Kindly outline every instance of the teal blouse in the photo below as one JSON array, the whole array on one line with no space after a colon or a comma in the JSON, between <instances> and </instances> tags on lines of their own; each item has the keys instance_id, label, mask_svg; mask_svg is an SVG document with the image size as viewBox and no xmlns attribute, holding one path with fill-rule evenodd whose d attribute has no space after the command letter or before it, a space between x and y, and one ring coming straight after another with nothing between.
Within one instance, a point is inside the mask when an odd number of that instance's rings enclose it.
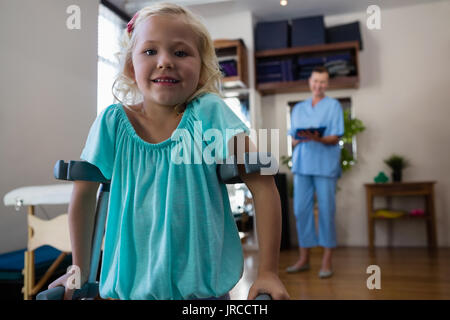
<instances>
[{"instance_id":1,"label":"teal blouse","mask_svg":"<svg viewBox=\"0 0 450 320\"><path fill-rule=\"evenodd\" d=\"M100 296L118 299L183 299L219 297L231 290L239 280L243 271L243 255L239 235L231 210L226 186L219 182L216 171L217 161L192 161L173 161L175 154L183 157L196 153L184 152L189 149L199 151L215 146L222 147L211 153L218 159L224 159L228 155L227 140L231 137L225 133L229 129L249 134L249 129L216 94L205 94L189 103L177 128L169 139L157 144L148 143L137 135L121 104L111 105L98 116L91 127L81 158L97 166L106 178L111 179L110 196L100 280Z\"/></svg>"}]
</instances>

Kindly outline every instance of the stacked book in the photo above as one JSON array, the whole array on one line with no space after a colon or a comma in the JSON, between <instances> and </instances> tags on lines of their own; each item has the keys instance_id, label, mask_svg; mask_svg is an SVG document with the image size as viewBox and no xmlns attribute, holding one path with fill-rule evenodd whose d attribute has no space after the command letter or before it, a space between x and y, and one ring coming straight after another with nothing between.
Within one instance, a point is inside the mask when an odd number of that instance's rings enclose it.
<instances>
[{"instance_id":1,"label":"stacked book","mask_svg":"<svg viewBox=\"0 0 450 320\"><path fill-rule=\"evenodd\" d=\"M332 55L327 57L326 62L324 65L327 69L331 77L340 76L347 76L355 72L355 66L351 64L351 58L350 53L344 53Z\"/></svg>"},{"instance_id":2,"label":"stacked book","mask_svg":"<svg viewBox=\"0 0 450 320\"><path fill-rule=\"evenodd\" d=\"M279 82L292 81L294 80L293 69L293 63L292 59L276 59L278 60L262 61L257 62L257 83Z\"/></svg>"},{"instance_id":3,"label":"stacked book","mask_svg":"<svg viewBox=\"0 0 450 320\"><path fill-rule=\"evenodd\" d=\"M326 67L331 77L340 76L344 76L352 74L355 70L355 66L351 64L351 57L350 53L346 52L347 53L337 53L332 55L328 55L311 57L298 57L297 61L296 80L304 80L309 78L314 68L321 66Z\"/></svg>"}]
</instances>

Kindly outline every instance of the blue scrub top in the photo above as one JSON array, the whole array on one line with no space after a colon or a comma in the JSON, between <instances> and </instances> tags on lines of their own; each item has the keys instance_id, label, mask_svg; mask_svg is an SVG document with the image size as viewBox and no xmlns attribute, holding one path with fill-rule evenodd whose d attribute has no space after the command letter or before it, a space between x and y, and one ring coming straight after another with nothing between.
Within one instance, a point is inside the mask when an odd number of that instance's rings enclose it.
<instances>
[{"instance_id":1,"label":"blue scrub top","mask_svg":"<svg viewBox=\"0 0 450 320\"><path fill-rule=\"evenodd\" d=\"M312 104L312 97L295 105L291 114L291 128L288 132L288 135L295 136L295 131L299 128L326 127L323 136L335 135L341 137L344 133L344 128L343 111L339 102L335 99L326 96L313 107ZM326 145L322 143L314 141L300 142L293 150L292 163L293 161L292 171L294 174L315 175L337 178L341 175L340 156L340 148L339 144L333 145Z\"/></svg>"}]
</instances>

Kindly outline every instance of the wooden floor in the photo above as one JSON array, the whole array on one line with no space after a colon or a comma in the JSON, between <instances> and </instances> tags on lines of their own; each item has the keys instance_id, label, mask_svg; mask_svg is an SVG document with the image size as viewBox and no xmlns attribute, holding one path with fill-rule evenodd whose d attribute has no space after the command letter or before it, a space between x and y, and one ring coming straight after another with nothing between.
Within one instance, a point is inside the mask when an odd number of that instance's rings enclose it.
<instances>
[{"instance_id":1,"label":"wooden floor","mask_svg":"<svg viewBox=\"0 0 450 320\"><path fill-rule=\"evenodd\" d=\"M283 250L280 255L279 276L293 300L342 299L346 300L373 299L420 299L431 300L450 299L450 248L439 248L432 254L425 248L376 248L374 254L370 254L368 248L358 247L340 247L334 250L333 259L333 266L334 276L328 279L319 279L318 274L321 263L322 253L321 248L313 249L311 253L311 269L305 272L293 274L286 274L285 269L296 262L298 258L298 249ZM247 299L248 290L255 279L258 260L256 251L244 250L245 258L244 276L230 293L231 299ZM381 289L368 290L367 285L367 280L371 275L366 272L369 265L379 265L381 272Z\"/></svg>"}]
</instances>

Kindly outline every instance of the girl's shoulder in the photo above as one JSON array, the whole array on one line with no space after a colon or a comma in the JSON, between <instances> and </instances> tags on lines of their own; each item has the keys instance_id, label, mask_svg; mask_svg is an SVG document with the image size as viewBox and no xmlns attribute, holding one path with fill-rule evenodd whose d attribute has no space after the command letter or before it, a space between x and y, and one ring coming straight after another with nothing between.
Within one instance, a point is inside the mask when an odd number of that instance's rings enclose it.
<instances>
[{"instance_id":1,"label":"girl's shoulder","mask_svg":"<svg viewBox=\"0 0 450 320\"><path fill-rule=\"evenodd\" d=\"M245 131L249 131L246 126L220 96L214 93L206 93L192 101L190 105L195 120L201 121L203 128L215 128L221 130L241 128Z\"/></svg>"},{"instance_id":2,"label":"girl's shoulder","mask_svg":"<svg viewBox=\"0 0 450 320\"><path fill-rule=\"evenodd\" d=\"M106 123L111 124L118 122L125 114L122 104L118 103L116 104L112 104L103 109L98 115L97 118Z\"/></svg>"},{"instance_id":3,"label":"girl's shoulder","mask_svg":"<svg viewBox=\"0 0 450 320\"><path fill-rule=\"evenodd\" d=\"M94 122L93 126L98 128L100 130L107 129L111 133L115 131L119 127L118 125L122 118L124 118L124 112L121 104L111 104L102 110L97 116Z\"/></svg>"},{"instance_id":4,"label":"girl's shoulder","mask_svg":"<svg viewBox=\"0 0 450 320\"><path fill-rule=\"evenodd\" d=\"M209 106L212 104L217 104L221 105L225 103L221 97L214 93L211 93L207 92L209 93L204 93L193 99L190 104L194 106L203 106L201 107Z\"/></svg>"},{"instance_id":5,"label":"girl's shoulder","mask_svg":"<svg viewBox=\"0 0 450 320\"><path fill-rule=\"evenodd\" d=\"M220 116L221 116L228 107L223 99L214 93L205 93L200 96L193 99L189 104L190 109L191 109L193 114L198 118L207 118L204 120Z\"/></svg>"},{"instance_id":6,"label":"girl's shoulder","mask_svg":"<svg viewBox=\"0 0 450 320\"><path fill-rule=\"evenodd\" d=\"M99 116L109 116L118 113L122 107L123 106L119 103L115 104L112 104L106 107L100 112Z\"/></svg>"}]
</instances>

